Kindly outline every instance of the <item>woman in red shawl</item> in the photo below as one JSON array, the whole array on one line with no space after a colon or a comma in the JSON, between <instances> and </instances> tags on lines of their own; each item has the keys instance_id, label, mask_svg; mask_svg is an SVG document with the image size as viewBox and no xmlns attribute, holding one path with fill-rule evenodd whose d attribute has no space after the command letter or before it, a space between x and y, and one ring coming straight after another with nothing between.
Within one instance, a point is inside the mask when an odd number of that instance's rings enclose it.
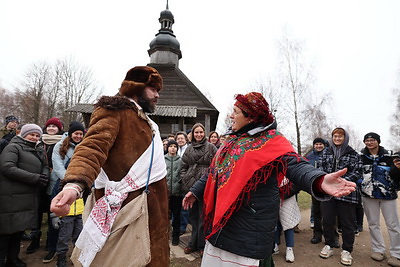
<instances>
[{"instance_id":1,"label":"woman in red shawl","mask_svg":"<svg viewBox=\"0 0 400 267\"><path fill-rule=\"evenodd\" d=\"M300 188L308 192L320 200L329 200L329 195L340 196L345 195L355 190L355 184L340 178L347 170L343 169L331 175L316 169L294 151L289 141L280 133L276 129L276 122L264 97L259 92L252 92L245 95L237 95L231 116L232 123L230 135L231 139L216 153L207 175L203 176L189 191L182 202L185 209L189 207L198 199L204 199L204 227L207 240L202 262L202 266L236 266L241 264L247 266L266 266L272 262L273 237L279 211L280 193L278 187L285 175ZM285 186L281 191L291 189Z\"/></svg>"}]
</instances>

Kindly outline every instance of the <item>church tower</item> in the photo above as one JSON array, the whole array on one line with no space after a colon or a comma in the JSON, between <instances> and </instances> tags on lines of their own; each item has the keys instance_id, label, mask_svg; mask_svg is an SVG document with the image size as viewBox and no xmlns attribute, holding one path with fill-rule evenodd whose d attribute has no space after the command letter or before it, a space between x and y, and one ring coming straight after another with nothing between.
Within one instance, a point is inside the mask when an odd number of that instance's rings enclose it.
<instances>
[{"instance_id":1,"label":"church tower","mask_svg":"<svg viewBox=\"0 0 400 267\"><path fill-rule=\"evenodd\" d=\"M179 59L183 57L180 48L180 44L176 38L173 32L172 27L174 23L174 17L172 13L168 8L168 1L167 3L166 10L162 11L160 15L159 21L161 25L159 32L154 36L156 36L150 43L148 53L150 57L150 64L172 64L179 68Z\"/></svg>"}]
</instances>

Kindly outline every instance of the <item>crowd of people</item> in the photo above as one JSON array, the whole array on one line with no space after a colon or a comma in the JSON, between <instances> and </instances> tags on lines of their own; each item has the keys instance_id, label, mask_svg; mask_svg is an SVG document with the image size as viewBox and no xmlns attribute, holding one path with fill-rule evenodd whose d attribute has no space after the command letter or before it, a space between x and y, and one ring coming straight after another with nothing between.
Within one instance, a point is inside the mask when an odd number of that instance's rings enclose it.
<instances>
[{"instance_id":1,"label":"crowd of people","mask_svg":"<svg viewBox=\"0 0 400 267\"><path fill-rule=\"evenodd\" d=\"M83 139L84 127L80 122L72 122L69 126L68 131L64 132L64 126L60 119L55 117L48 119L43 128L36 124L27 123L19 127L20 123L17 117L11 115L6 117L4 126L1 130L1 139L2 149L0 157L0 195L1 199L0 210L0 266L27 266L19 257L21 240L25 240L30 242L26 249L27 254L35 253L39 249L40 245L43 214L47 214L48 222L46 246L47 253L42 260L44 264L51 262L57 257L57 266L67 266L66 256L70 242L74 243L82 228L83 199L79 199L76 206L70 208L72 213L61 218L50 212L50 202L52 198L59 189L60 182L63 178L75 146Z\"/></svg>"},{"instance_id":2,"label":"crowd of people","mask_svg":"<svg viewBox=\"0 0 400 267\"><path fill-rule=\"evenodd\" d=\"M359 152L349 146L349 134L344 128L336 127L329 137L317 137L313 142L313 150L303 157L295 152L291 144L277 129L277 123L261 93L236 94L231 117L232 126L226 133L207 132L203 124L197 123L189 130L170 134L162 140L157 124L145 113L153 113L163 85L162 77L153 67L139 66L128 71L116 96L103 96L96 105L87 132L81 122L71 122L67 131L59 118L49 118L43 127L29 123L19 127L18 117L6 116L4 128L0 129L0 250L0 266L27 266L19 257L21 240L25 239L30 241L26 254L35 253L40 246L43 215L46 214L48 228L46 246L48 253L43 259L44 264L57 259L57 266L68 266L67 254L70 241L75 246L70 260L77 266L169 266L169 239L172 246L177 246L189 223L192 227L190 241L183 251L187 254L197 252L202 256L202 266L274 266L273 255L278 254L283 232L286 246L285 258L288 263L295 263L295 228L300 222L300 212L297 202L297 193L302 189L312 195L311 218L313 233L311 244L325 243L319 255L325 259L332 256L335 248L341 248L340 263L349 266L353 264L354 238L363 228L362 217L366 214L371 240L371 258L376 261L386 261L391 266L400 266L400 225L397 212L397 192L400 188L400 153L394 153L380 146L380 135L372 132L366 134L363 140L365 147ZM380 227L381 212L388 230L390 245L388 258ZM87 220L83 223L84 206Z\"/></svg>"}]
</instances>

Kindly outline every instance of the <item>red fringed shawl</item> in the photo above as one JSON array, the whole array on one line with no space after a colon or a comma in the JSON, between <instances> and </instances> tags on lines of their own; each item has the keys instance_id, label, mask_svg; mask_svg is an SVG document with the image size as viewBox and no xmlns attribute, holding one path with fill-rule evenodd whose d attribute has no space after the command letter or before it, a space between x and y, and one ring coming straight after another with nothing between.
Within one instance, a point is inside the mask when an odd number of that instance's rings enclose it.
<instances>
[{"instance_id":1,"label":"red fringed shawl","mask_svg":"<svg viewBox=\"0 0 400 267\"><path fill-rule=\"evenodd\" d=\"M204 222L205 230L210 234L205 238L207 239L223 228L229 219L233 212L240 208L245 196L249 197L249 192L254 191L259 183L265 182L275 170L277 175L279 185L286 174L287 165L278 158L286 154L290 154L294 151L292 146L287 139L275 130L270 130L261 133L261 135L254 136L244 135L234 138L218 150L210 166L204 196ZM278 174L278 167L283 166Z\"/></svg>"}]
</instances>

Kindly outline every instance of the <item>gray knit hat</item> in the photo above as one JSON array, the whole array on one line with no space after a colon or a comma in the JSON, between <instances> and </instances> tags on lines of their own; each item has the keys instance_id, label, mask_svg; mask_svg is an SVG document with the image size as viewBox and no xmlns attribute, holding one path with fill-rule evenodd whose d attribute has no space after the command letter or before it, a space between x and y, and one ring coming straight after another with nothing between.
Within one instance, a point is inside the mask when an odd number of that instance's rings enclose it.
<instances>
[{"instance_id":1,"label":"gray knit hat","mask_svg":"<svg viewBox=\"0 0 400 267\"><path fill-rule=\"evenodd\" d=\"M21 129L20 136L24 138L29 134L32 133L38 133L41 137L42 135L42 130L39 125L33 124L24 124Z\"/></svg>"}]
</instances>

